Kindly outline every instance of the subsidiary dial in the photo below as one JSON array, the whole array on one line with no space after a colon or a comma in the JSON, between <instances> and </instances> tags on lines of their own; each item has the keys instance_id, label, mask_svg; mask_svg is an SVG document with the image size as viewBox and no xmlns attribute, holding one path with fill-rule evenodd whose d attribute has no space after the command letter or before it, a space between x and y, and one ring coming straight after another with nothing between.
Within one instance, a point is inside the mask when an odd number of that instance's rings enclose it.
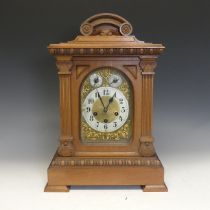
<instances>
[{"instance_id":1,"label":"subsidiary dial","mask_svg":"<svg viewBox=\"0 0 210 210\"><path fill-rule=\"evenodd\" d=\"M110 86L115 88L119 87L122 83L122 79L119 75L115 74L111 75L111 77L109 78L109 82Z\"/></svg>"},{"instance_id":2,"label":"subsidiary dial","mask_svg":"<svg viewBox=\"0 0 210 210\"><path fill-rule=\"evenodd\" d=\"M97 74L95 74L95 73L91 75L90 78L90 82L91 86L96 87L100 87L101 86L103 81L102 82L102 77Z\"/></svg>"}]
</instances>

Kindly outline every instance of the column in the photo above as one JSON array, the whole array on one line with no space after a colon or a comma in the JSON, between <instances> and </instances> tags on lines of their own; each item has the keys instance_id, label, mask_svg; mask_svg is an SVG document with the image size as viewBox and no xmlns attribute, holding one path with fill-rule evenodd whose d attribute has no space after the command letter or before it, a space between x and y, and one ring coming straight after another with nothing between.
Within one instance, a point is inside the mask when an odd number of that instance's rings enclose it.
<instances>
[{"instance_id":1,"label":"column","mask_svg":"<svg viewBox=\"0 0 210 210\"><path fill-rule=\"evenodd\" d=\"M153 143L154 139L152 135L152 131L153 113L153 90L154 70L156 66L156 57L154 56L141 56L140 65L142 72L142 109L141 130L141 134L140 141L139 152L141 156L149 157L155 155L155 151Z\"/></svg>"},{"instance_id":2,"label":"column","mask_svg":"<svg viewBox=\"0 0 210 210\"><path fill-rule=\"evenodd\" d=\"M58 154L61 156L72 156L73 154L73 149L74 151L73 144L72 129L71 125L72 125L71 119L72 121L71 114L71 90L70 92L71 86L71 77L72 65L73 65L71 56L60 56L56 57L56 63L58 70L59 79L60 91L60 145L58 149Z\"/></svg>"}]
</instances>

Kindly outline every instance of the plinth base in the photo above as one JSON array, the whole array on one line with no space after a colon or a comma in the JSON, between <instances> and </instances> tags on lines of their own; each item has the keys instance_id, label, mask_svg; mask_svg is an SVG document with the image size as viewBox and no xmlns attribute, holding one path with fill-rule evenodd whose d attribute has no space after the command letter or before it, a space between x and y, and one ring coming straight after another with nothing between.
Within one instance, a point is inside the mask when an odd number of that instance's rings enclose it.
<instances>
[{"instance_id":1,"label":"plinth base","mask_svg":"<svg viewBox=\"0 0 210 210\"><path fill-rule=\"evenodd\" d=\"M108 185L106 186L123 185L141 185L144 192L166 192L167 188L164 182L164 169L160 161L157 156L153 157L106 157L60 157L56 154L53 159L48 169L48 182L45 188L45 192L68 192L70 186L92 186L96 185L101 186Z\"/></svg>"}]
</instances>

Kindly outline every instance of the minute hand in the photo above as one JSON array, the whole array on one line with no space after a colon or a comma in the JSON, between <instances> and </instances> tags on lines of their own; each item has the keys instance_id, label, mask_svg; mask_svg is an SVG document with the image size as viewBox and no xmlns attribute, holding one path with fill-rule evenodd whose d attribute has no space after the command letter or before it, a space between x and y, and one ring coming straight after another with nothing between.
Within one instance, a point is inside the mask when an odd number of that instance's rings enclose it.
<instances>
[{"instance_id":1,"label":"minute hand","mask_svg":"<svg viewBox=\"0 0 210 210\"><path fill-rule=\"evenodd\" d=\"M105 107L102 99L98 91L98 88L97 90L98 96L103 106L103 107L105 111Z\"/></svg>"}]
</instances>

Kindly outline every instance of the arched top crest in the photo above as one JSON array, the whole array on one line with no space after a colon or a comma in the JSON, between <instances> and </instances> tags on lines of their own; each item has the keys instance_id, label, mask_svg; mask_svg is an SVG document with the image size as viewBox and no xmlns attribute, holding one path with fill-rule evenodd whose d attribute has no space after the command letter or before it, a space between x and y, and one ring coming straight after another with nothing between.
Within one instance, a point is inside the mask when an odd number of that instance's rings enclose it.
<instances>
[{"instance_id":1,"label":"arched top crest","mask_svg":"<svg viewBox=\"0 0 210 210\"><path fill-rule=\"evenodd\" d=\"M126 36L131 34L133 30L132 26L127 20L120 16L115 14L109 13L101 13L90 17L83 22L80 27L80 31L82 35L87 36L93 35L109 36L113 35Z\"/></svg>"}]
</instances>

